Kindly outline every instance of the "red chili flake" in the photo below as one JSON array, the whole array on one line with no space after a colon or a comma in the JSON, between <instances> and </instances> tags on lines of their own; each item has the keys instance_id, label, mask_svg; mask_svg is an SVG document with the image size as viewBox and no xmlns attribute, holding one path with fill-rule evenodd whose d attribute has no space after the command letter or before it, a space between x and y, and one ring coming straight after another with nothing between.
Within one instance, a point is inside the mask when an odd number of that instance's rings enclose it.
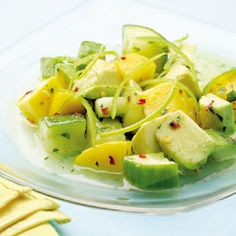
<instances>
[{"instance_id":1,"label":"red chili flake","mask_svg":"<svg viewBox=\"0 0 236 236\"><path fill-rule=\"evenodd\" d=\"M148 157L144 154L139 154L138 157L141 158L146 158Z\"/></svg>"},{"instance_id":2,"label":"red chili flake","mask_svg":"<svg viewBox=\"0 0 236 236\"><path fill-rule=\"evenodd\" d=\"M77 88L76 86L73 91L76 92L80 91L79 90L78 86Z\"/></svg>"},{"instance_id":3,"label":"red chili flake","mask_svg":"<svg viewBox=\"0 0 236 236\"><path fill-rule=\"evenodd\" d=\"M146 103L146 99L139 99L137 103L139 105L144 105Z\"/></svg>"},{"instance_id":4,"label":"red chili flake","mask_svg":"<svg viewBox=\"0 0 236 236\"><path fill-rule=\"evenodd\" d=\"M109 161L110 165L115 165L115 161L113 157L111 156L109 156Z\"/></svg>"},{"instance_id":5,"label":"red chili flake","mask_svg":"<svg viewBox=\"0 0 236 236\"><path fill-rule=\"evenodd\" d=\"M168 124L170 125L172 129L177 129L181 127L180 123L173 121Z\"/></svg>"},{"instance_id":6,"label":"red chili flake","mask_svg":"<svg viewBox=\"0 0 236 236\"><path fill-rule=\"evenodd\" d=\"M127 57L123 56L122 55L121 60L125 60L126 58Z\"/></svg>"},{"instance_id":7,"label":"red chili flake","mask_svg":"<svg viewBox=\"0 0 236 236\"><path fill-rule=\"evenodd\" d=\"M57 116L61 114L57 112L53 114L55 115L53 116Z\"/></svg>"},{"instance_id":8,"label":"red chili flake","mask_svg":"<svg viewBox=\"0 0 236 236\"><path fill-rule=\"evenodd\" d=\"M102 108L101 109L102 113L105 115L109 115L109 111L108 107L104 107Z\"/></svg>"},{"instance_id":9,"label":"red chili flake","mask_svg":"<svg viewBox=\"0 0 236 236\"><path fill-rule=\"evenodd\" d=\"M25 95L25 96L33 92L33 90L30 90L26 92Z\"/></svg>"},{"instance_id":10,"label":"red chili flake","mask_svg":"<svg viewBox=\"0 0 236 236\"><path fill-rule=\"evenodd\" d=\"M213 99L207 106L206 109L206 111L208 111L212 108L214 101Z\"/></svg>"}]
</instances>

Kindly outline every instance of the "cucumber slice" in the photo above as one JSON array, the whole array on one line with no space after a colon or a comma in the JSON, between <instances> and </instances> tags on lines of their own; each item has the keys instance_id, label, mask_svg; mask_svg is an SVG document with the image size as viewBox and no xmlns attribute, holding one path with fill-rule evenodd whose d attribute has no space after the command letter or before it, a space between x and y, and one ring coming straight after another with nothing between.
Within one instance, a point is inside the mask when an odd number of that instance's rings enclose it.
<instances>
[{"instance_id":1,"label":"cucumber slice","mask_svg":"<svg viewBox=\"0 0 236 236\"><path fill-rule=\"evenodd\" d=\"M139 38L140 37L159 37L159 34L153 30L149 28L137 25L124 25L123 28L123 54L134 53L135 53L139 54L148 58L150 58L158 54L168 52L168 47L162 43L160 42L154 42L152 41ZM156 66L156 70L159 74L163 69L163 67L167 60L168 56L166 55L156 60L155 61L157 68Z\"/></svg>"},{"instance_id":2,"label":"cucumber slice","mask_svg":"<svg viewBox=\"0 0 236 236\"><path fill-rule=\"evenodd\" d=\"M101 118L109 117L112 115L110 114L112 107L113 97L102 97L104 98L100 98L95 101L95 111L98 117ZM121 117L125 114L126 108L127 99L124 97L118 97L116 105L116 116Z\"/></svg>"},{"instance_id":3,"label":"cucumber slice","mask_svg":"<svg viewBox=\"0 0 236 236\"><path fill-rule=\"evenodd\" d=\"M178 186L178 168L176 163L169 160L165 158L163 153L153 153L151 154L142 154L130 156L126 156L124 159L124 175L126 180L131 184L141 189L152 190L172 188Z\"/></svg>"},{"instance_id":4,"label":"cucumber slice","mask_svg":"<svg viewBox=\"0 0 236 236\"><path fill-rule=\"evenodd\" d=\"M102 51L100 50L105 51L105 46L99 43L91 41L83 41L80 46L78 54L79 59L80 58L84 58L90 55L92 55L100 52Z\"/></svg>"},{"instance_id":5,"label":"cucumber slice","mask_svg":"<svg viewBox=\"0 0 236 236\"><path fill-rule=\"evenodd\" d=\"M86 122L85 117L72 115L68 116L60 116L44 117L40 120L38 133L42 143L45 149L48 153L52 153L60 155L78 153L85 149L85 136Z\"/></svg>"},{"instance_id":6,"label":"cucumber slice","mask_svg":"<svg viewBox=\"0 0 236 236\"><path fill-rule=\"evenodd\" d=\"M217 161L223 161L227 159L234 158L235 158L236 150L236 143L230 138L225 136L223 133L211 129L205 131L210 135L213 140L215 144L215 147L213 151L210 155L211 157Z\"/></svg>"}]
</instances>

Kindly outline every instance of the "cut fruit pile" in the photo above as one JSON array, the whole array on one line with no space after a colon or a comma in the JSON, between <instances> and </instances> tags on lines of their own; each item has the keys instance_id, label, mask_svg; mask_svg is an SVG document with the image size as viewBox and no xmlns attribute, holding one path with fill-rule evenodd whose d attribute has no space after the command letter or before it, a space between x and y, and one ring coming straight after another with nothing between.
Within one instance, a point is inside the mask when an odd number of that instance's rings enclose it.
<instances>
[{"instance_id":1,"label":"cut fruit pile","mask_svg":"<svg viewBox=\"0 0 236 236\"><path fill-rule=\"evenodd\" d=\"M121 55L115 51L107 51L105 46L100 43L89 41L82 41L77 57L58 56L53 58L45 57L41 59L41 80L38 88L28 91L18 102L18 106L25 118L33 125L38 127L37 134L45 150L49 156L57 156L61 158L74 157L74 164L76 168L87 168L99 172L108 172L114 174L122 174L128 182L138 188L145 189L158 189L178 187L179 174L184 174L186 170L198 173L210 157L218 161L223 161L220 157L224 153L235 154L236 80L236 70L234 69L216 77L201 91L195 66L195 56L196 46L185 42L186 37L174 42L169 41L159 33L152 29L136 25L123 25L123 46Z\"/></svg>"},{"instance_id":2,"label":"cut fruit pile","mask_svg":"<svg viewBox=\"0 0 236 236\"><path fill-rule=\"evenodd\" d=\"M70 218L66 216L60 211L58 210L59 206L55 200L32 191L30 188L21 186L0 177L0 236L12 236L19 235L23 236L42 235L59 235L49 222L53 221L57 223L62 224L70 222Z\"/></svg>"}]
</instances>

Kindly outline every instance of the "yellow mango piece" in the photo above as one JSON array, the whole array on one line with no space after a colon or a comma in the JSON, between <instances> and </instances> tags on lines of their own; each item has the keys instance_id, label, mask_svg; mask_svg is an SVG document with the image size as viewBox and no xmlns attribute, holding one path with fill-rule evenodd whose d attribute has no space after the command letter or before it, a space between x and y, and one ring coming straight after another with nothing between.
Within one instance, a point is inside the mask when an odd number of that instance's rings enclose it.
<instances>
[{"instance_id":1,"label":"yellow mango piece","mask_svg":"<svg viewBox=\"0 0 236 236\"><path fill-rule=\"evenodd\" d=\"M146 80L153 79L155 74L156 66L156 64L152 61L145 57L138 54L132 53L128 54L125 54L127 55L121 57L119 60L115 61L115 66L116 64L117 68L123 79L129 75L134 71L137 70L137 72L135 72L133 77L131 78L134 80L138 82ZM144 63L148 63L142 69L138 70L137 69Z\"/></svg>"},{"instance_id":2,"label":"yellow mango piece","mask_svg":"<svg viewBox=\"0 0 236 236\"><path fill-rule=\"evenodd\" d=\"M232 69L232 70L226 72L218 76L211 81L206 87L203 92L205 94L212 93L221 98L225 100L227 100L227 94L231 92L232 91L236 91L236 69ZM232 102L234 113L234 118L236 122L236 101L232 101L231 104Z\"/></svg>"},{"instance_id":3,"label":"yellow mango piece","mask_svg":"<svg viewBox=\"0 0 236 236\"><path fill-rule=\"evenodd\" d=\"M198 123L198 114L199 110L197 102L193 94L183 85L177 82L172 81L170 80L166 80L168 81L163 81L156 85L156 86L145 91L140 95L140 101L142 101L145 115L147 116L151 114L159 108L167 98L175 85L176 89L173 97L168 105L165 110L165 113L169 112L173 112L178 110L182 110L184 112L191 118L196 122Z\"/></svg>"},{"instance_id":4,"label":"yellow mango piece","mask_svg":"<svg viewBox=\"0 0 236 236\"><path fill-rule=\"evenodd\" d=\"M85 150L75 159L75 163L73 164L83 167L91 168L98 171L111 172L116 172L120 173L123 172L123 158L131 153L131 142L129 141L113 141L115 142L111 142L100 144Z\"/></svg>"},{"instance_id":5,"label":"yellow mango piece","mask_svg":"<svg viewBox=\"0 0 236 236\"><path fill-rule=\"evenodd\" d=\"M83 113L81 114L85 113L85 109L76 95L76 94L71 91L67 90L57 90L59 91L55 91L52 98L51 105L49 111L49 115L62 114L62 115L66 114Z\"/></svg>"},{"instance_id":6,"label":"yellow mango piece","mask_svg":"<svg viewBox=\"0 0 236 236\"><path fill-rule=\"evenodd\" d=\"M67 81L64 77L59 74L55 76L50 78L49 79L42 82L39 87L34 90L26 92L26 93L23 97L19 99L18 104L18 106L21 111L26 118L33 124L37 124L39 119L44 116L48 115L52 97L54 93L57 89L64 88L68 87L68 83Z\"/></svg>"}]
</instances>

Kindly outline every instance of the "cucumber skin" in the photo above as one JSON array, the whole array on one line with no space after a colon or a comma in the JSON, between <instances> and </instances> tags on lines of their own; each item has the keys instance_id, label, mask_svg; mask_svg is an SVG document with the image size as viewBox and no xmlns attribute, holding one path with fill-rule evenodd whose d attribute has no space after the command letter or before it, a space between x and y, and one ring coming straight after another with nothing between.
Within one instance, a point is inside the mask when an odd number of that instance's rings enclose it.
<instances>
[{"instance_id":1,"label":"cucumber skin","mask_svg":"<svg viewBox=\"0 0 236 236\"><path fill-rule=\"evenodd\" d=\"M70 116L64 116L44 117L40 120L38 134L41 141L45 150L49 153L53 153L59 155L65 156L69 156L74 154L79 153L85 149L86 140L85 139L86 120L82 117L77 117L72 115Z\"/></svg>"},{"instance_id":2,"label":"cucumber skin","mask_svg":"<svg viewBox=\"0 0 236 236\"><path fill-rule=\"evenodd\" d=\"M124 165L124 176L127 181L131 184L140 189L149 190L158 190L171 188L178 187L179 183L178 173L178 169L177 164L173 163L174 164L162 165L159 167L156 165L143 166L143 165L136 164L132 161L128 160L130 159L125 158L123 163ZM169 175L172 171L173 175ZM162 177L167 176L164 178Z\"/></svg>"}]
</instances>

